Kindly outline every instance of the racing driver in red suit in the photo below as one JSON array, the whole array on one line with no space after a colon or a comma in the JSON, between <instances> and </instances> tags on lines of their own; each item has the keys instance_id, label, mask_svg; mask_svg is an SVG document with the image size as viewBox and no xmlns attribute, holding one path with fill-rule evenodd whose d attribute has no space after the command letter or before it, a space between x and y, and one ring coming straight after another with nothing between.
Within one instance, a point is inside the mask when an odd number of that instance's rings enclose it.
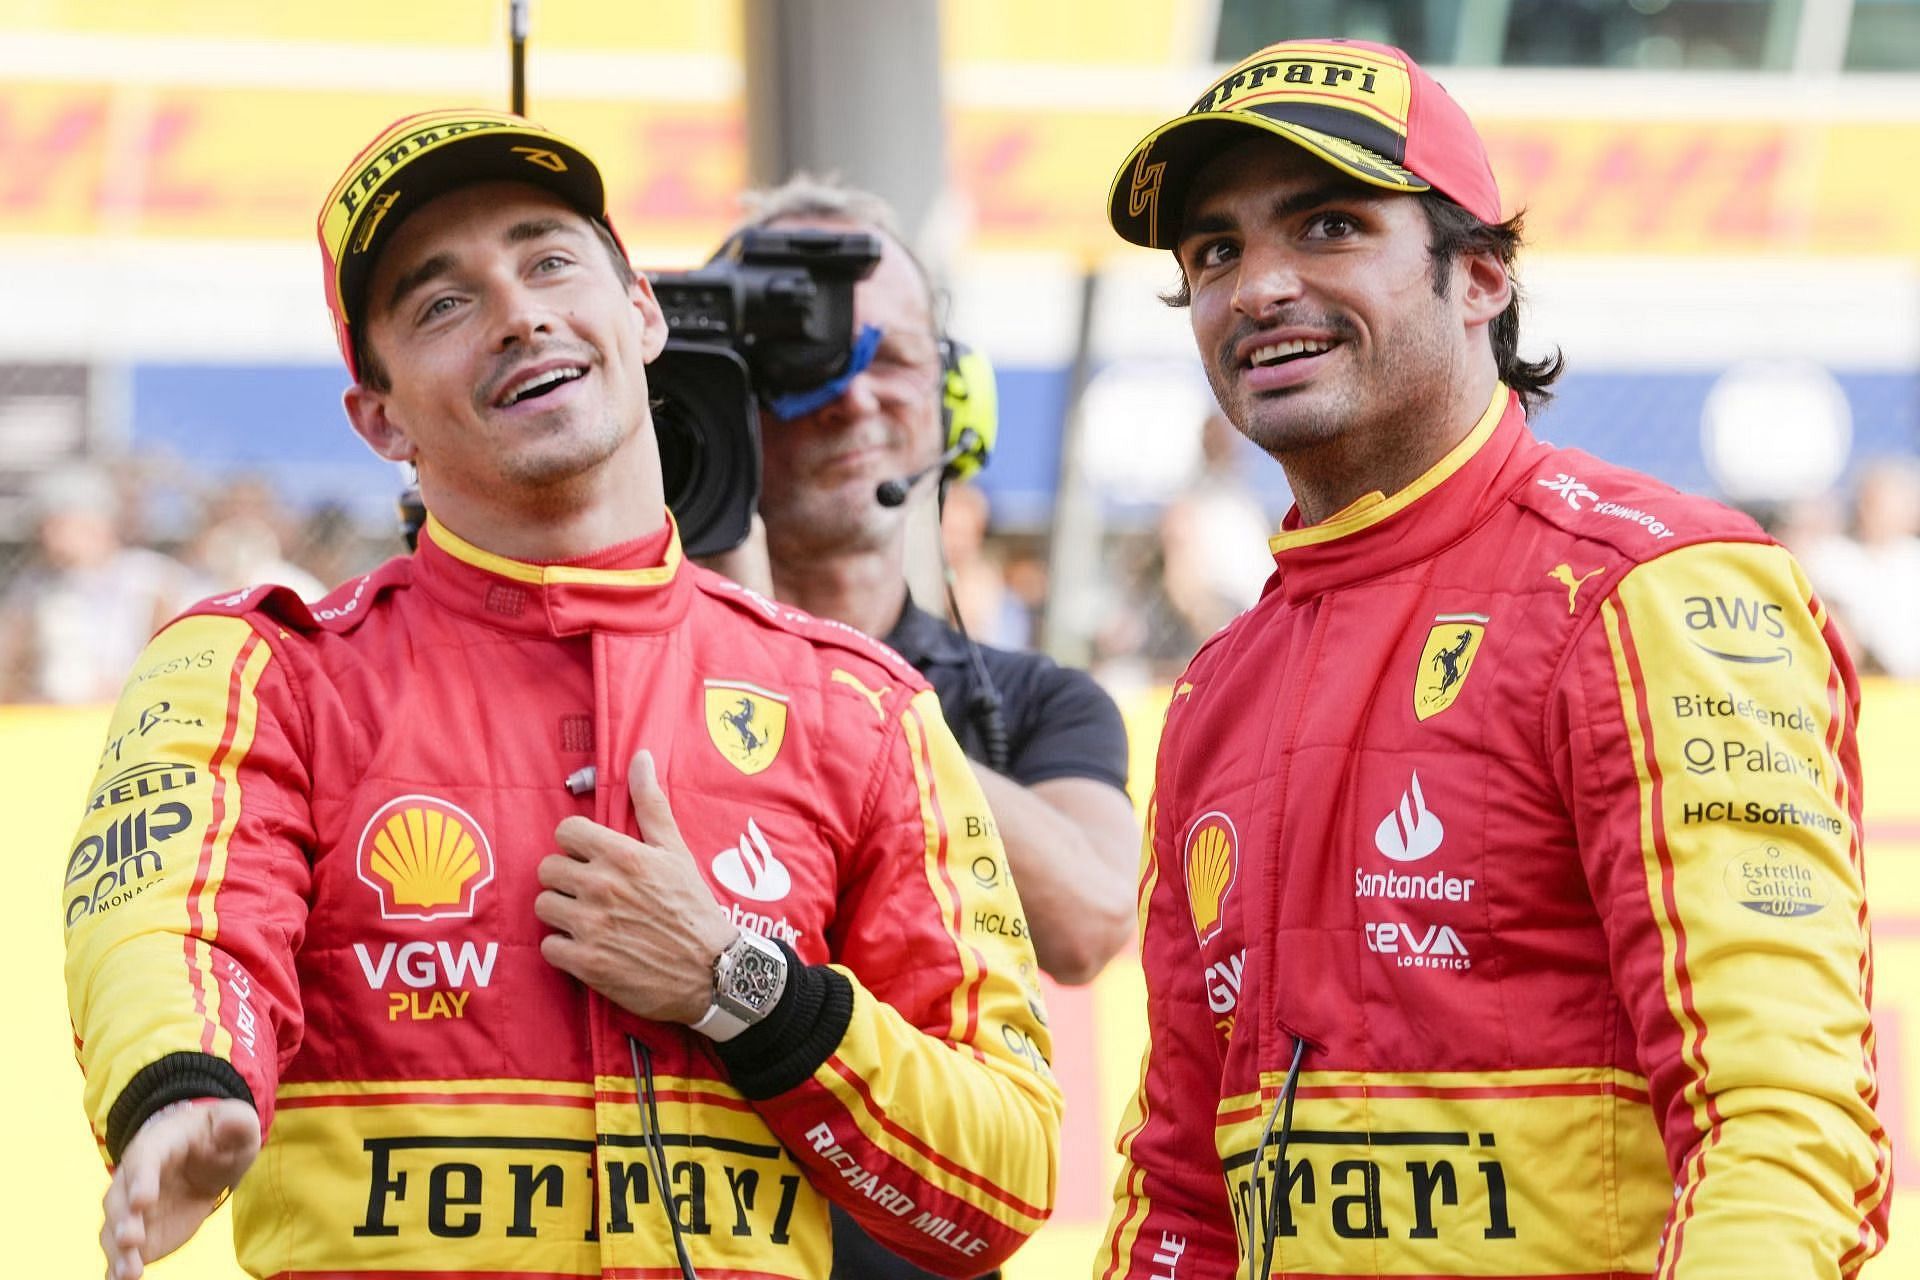
<instances>
[{"instance_id":1,"label":"racing driver in red suit","mask_svg":"<svg viewBox=\"0 0 1920 1280\"><path fill-rule=\"evenodd\" d=\"M1402 51L1360 42L1294 40L1254 54L1134 149L1113 184L1109 216L1122 237L1175 253L1201 357L1226 415L1285 468L1298 504L1272 542L1276 568L1259 603L1205 645L1174 688L1159 753L1140 896L1150 1033L1141 1089L1118 1137L1125 1162L1096 1276L1211 1280L1232 1275L1713 1278L1852 1276L1885 1242L1891 1185L1888 1139L1877 1117L1854 668L1794 559L1740 514L1531 436L1525 412L1543 401L1560 361L1520 359L1512 265L1518 237L1469 118Z\"/></svg>"},{"instance_id":2,"label":"racing driver in red suit","mask_svg":"<svg viewBox=\"0 0 1920 1280\"><path fill-rule=\"evenodd\" d=\"M89 1117L113 1171L102 1234L111 1280L129 1280L189 1236L231 1184L240 1261L255 1276L821 1277L830 1269L829 1199L895 1250L944 1275L992 1269L1049 1214L1061 1111L1025 933L982 926L1021 911L980 792L928 686L901 660L860 634L768 601L687 563L665 506L643 368L666 340L661 312L611 232L600 173L577 146L514 115L450 110L398 121L337 182L319 218L328 298L355 383L345 399L354 427L382 457L416 464L429 516L417 549L309 608L285 589L255 588L199 606L156 636L122 695L62 890L70 1004Z\"/></svg>"}]
</instances>

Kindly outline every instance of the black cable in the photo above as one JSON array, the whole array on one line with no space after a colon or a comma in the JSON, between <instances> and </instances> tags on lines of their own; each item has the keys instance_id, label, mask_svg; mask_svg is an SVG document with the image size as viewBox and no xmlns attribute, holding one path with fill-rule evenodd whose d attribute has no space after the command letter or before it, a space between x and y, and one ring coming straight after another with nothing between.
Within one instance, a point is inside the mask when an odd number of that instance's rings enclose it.
<instances>
[{"instance_id":1,"label":"black cable","mask_svg":"<svg viewBox=\"0 0 1920 1280\"><path fill-rule=\"evenodd\" d=\"M1266 1211L1263 1246L1257 1280L1268 1280L1271 1274L1278 1232L1280 1207L1287 1183L1285 1163L1297 1083L1307 1042L1296 1035L1292 1060L1280 1095L1262 1133L1253 1164L1255 1199L1264 1199ZM1261 1197L1259 1184L1265 1148L1277 1117L1281 1120L1275 1164L1275 1175L1265 1195Z\"/></svg>"},{"instance_id":2,"label":"black cable","mask_svg":"<svg viewBox=\"0 0 1920 1280\"><path fill-rule=\"evenodd\" d=\"M965 645L975 682L975 690L968 702L967 710L984 743L987 758L984 763L997 773L1005 773L1010 752L1009 739L1002 707L1002 700L994 684L979 647L968 631L958 604L954 573L943 557L943 573L947 594L949 612Z\"/></svg>"},{"instance_id":3,"label":"black cable","mask_svg":"<svg viewBox=\"0 0 1920 1280\"><path fill-rule=\"evenodd\" d=\"M637 1108L656 1185L656 1197L666 1215L683 1280L697 1280L683 1237L671 1193L658 1116L650 1049L630 1033L627 1037L633 1063Z\"/></svg>"}]
</instances>

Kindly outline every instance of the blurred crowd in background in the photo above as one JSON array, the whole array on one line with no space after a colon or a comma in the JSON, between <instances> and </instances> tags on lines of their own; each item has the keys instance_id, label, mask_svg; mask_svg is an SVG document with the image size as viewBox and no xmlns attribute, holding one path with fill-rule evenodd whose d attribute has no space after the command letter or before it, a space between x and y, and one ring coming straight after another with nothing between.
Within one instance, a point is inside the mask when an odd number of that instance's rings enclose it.
<instances>
[{"instance_id":1,"label":"blurred crowd in background","mask_svg":"<svg viewBox=\"0 0 1920 1280\"><path fill-rule=\"evenodd\" d=\"M110 703L152 630L192 601L260 583L280 583L310 601L404 550L397 519L385 530L354 517L349 497L298 508L260 474L219 478L136 455L114 461L63 466L40 477L31 492L33 542L0 549L0 703ZM1248 469L1269 466L1218 416L1202 428L1202 465L1186 487L1148 519L1131 519L1102 538L1103 571L1094 594L1092 672L1120 696L1172 681L1202 642L1256 600L1272 566L1266 543L1286 511L1261 500ZM1901 455L1862 462L1842 489L1752 514L1799 557L1818 595L1839 620L1861 673L1920 679L1920 461ZM977 639L1004 647L1044 647L1052 594L1045 533L997 531L985 491L963 483L948 490L941 538L964 622Z\"/></svg>"}]
</instances>

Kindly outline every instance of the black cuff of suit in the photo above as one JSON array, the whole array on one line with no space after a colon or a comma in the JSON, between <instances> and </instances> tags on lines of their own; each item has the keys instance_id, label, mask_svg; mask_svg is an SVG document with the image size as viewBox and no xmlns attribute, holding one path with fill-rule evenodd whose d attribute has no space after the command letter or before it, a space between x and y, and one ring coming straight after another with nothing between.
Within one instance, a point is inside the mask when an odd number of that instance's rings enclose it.
<instances>
[{"instance_id":1,"label":"black cuff of suit","mask_svg":"<svg viewBox=\"0 0 1920 1280\"><path fill-rule=\"evenodd\" d=\"M106 1137L108 1156L117 1166L128 1143L152 1114L175 1102L204 1098L231 1098L256 1106L250 1088L237 1070L224 1060L208 1055L190 1052L172 1052L138 1071L110 1108Z\"/></svg>"},{"instance_id":2,"label":"black cuff of suit","mask_svg":"<svg viewBox=\"0 0 1920 1280\"><path fill-rule=\"evenodd\" d=\"M825 965L806 965L784 941L775 941L787 958L788 980L782 995L765 1018L728 1041L712 1044L736 1089L749 1100L762 1100L782 1094L810 1078L838 1047L852 1018L853 987L845 976Z\"/></svg>"}]
</instances>

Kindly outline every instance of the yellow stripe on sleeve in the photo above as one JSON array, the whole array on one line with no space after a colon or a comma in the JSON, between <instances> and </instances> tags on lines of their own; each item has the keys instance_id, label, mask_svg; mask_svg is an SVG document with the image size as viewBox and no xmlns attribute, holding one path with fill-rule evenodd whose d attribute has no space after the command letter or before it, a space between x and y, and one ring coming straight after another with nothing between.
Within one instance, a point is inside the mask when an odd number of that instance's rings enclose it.
<instances>
[{"instance_id":1,"label":"yellow stripe on sleeve","mask_svg":"<svg viewBox=\"0 0 1920 1280\"><path fill-rule=\"evenodd\" d=\"M214 941L219 937L218 896L225 880L231 844L243 807L241 772L258 726L257 686L271 659L270 649L256 636L243 643L237 669L233 672L226 718L226 735L208 764L213 783L214 829L210 831L196 876L189 906L189 923L198 914L197 940L191 944L192 961L204 994L211 1037L208 1048L216 1057L231 1060L234 1050L233 1037L221 1018L223 984L214 967Z\"/></svg>"}]
</instances>

